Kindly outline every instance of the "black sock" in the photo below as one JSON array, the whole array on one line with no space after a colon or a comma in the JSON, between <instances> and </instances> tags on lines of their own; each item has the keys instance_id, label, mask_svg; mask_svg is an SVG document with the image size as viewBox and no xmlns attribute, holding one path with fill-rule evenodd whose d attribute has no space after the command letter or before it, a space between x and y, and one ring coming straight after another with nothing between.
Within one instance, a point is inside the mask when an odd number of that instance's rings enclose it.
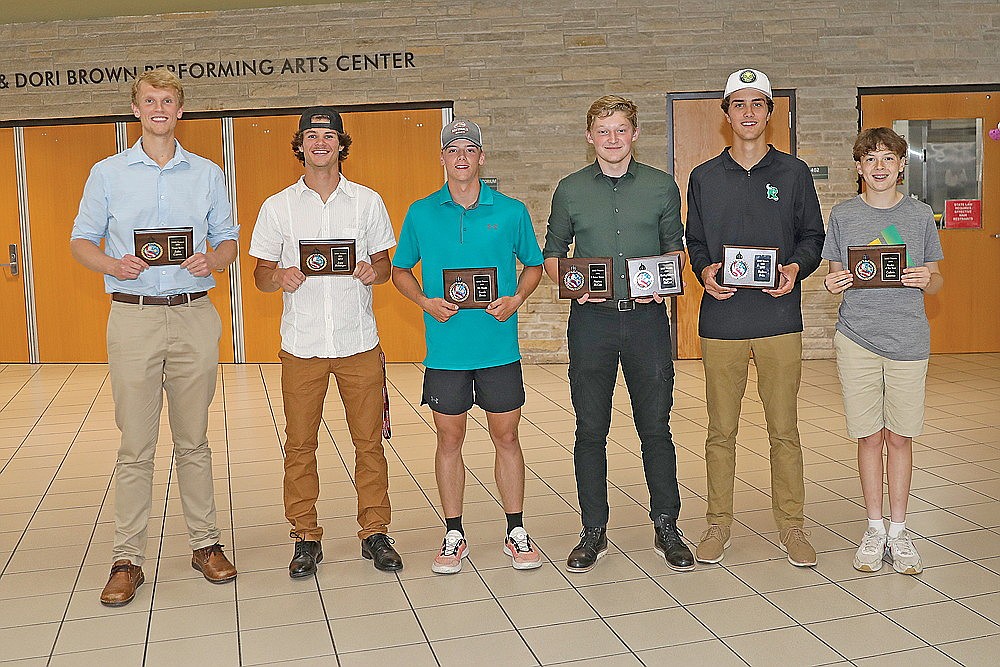
<instances>
[{"instance_id":1,"label":"black sock","mask_svg":"<svg viewBox=\"0 0 1000 667\"><path fill-rule=\"evenodd\" d=\"M446 531L450 531L454 530L459 532L464 536L464 532L462 524L462 517L460 514L458 517L448 518L446 516Z\"/></svg>"},{"instance_id":2,"label":"black sock","mask_svg":"<svg viewBox=\"0 0 1000 667\"><path fill-rule=\"evenodd\" d=\"M507 523L507 534L509 535L514 528L523 527L523 512L516 513L506 513Z\"/></svg>"}]
</instances>

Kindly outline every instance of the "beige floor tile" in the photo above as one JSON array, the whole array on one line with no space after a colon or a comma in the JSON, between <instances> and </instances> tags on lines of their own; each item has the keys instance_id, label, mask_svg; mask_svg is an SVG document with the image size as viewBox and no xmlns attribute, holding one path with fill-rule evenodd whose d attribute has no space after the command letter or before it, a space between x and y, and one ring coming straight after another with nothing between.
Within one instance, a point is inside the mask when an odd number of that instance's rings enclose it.
<instances>
[{"instance_id":1,"label":"beige floor tile","mask_svg":"<svg viewBox=\"0 0 1000 667\"><path fill-rule=\"evenodd\" d=\"M319 621L307 623L240 631L240 646L243 665L259 665L274 662L321 656L329 656L333 660L334 648L326 621Z\"/></svg>"},{"instance_id":2,"label":"beige floor tile","mask_svg":"<svg viewBox=\"0 0 1000 667\"><path fill-rule=\"evenodd\" d=\"M719 566L711 566L699 565L696 570L676 576L657 577L657 582L666 589L669 594L681 604L686 605L753 595L755 591L749 586L732 574L729 569Z\"/></svg>"},{"instance_id":3,"label":"beige floor tile","mask_svg":"<svg viewBox=\"0 0 1000 667\"><path fill-rule=\"evenodd\" d=\"M67 653L53 655L49 665L56 667L106 667L110 665L142 665L145 651L145 646L141 644L127 646L90 650L85 652Z\"/></svg>"},{"instance_id":4,"label":"beige floor tile","mask_svg":"<svg viewBox=\"0 0 1000 667\"><path fill-rule=\"evenodd\" d=\"M496 600L483 600L442 606L421 608L416 611L419 622L428 639L433 642L442 640L482 634L488 634L509 631L515 628Z\"/></svg>"},{"instance_id":5,"label":"beige floor tile","mask_svg":"<svg viewBox=\"0 0 1000 667\"><path fill-rule=\"evenodd\" d=\"M1000 652L1000 635L991 635L991 636L940 645L939 649L965 667L995 667L997 656Z\"/></svg>"},{"instance_id":6,"label":"beige floor tile","mask_svg":"<svg viewBox=\"0 0 1000 667\"><path fill-rule=\"evenodd\" d=\"M0 580L0 600L5 600L13 598L64 593L71 592L79 572L79 567L71 567L21 573L14 573L4 574Z\"/></svg>"},{"instance_id":7,"label":"beige floor tile","mask_svg":"<svg viewBox=\"0 0 1000 667\"><path fill-rule=\"evenodd\" d=\"M391 582L321 591L327 618L331 619L391 612L410 609L410 604L399 581L395 580Z\"/></svg>"},{"instance_id":8,"label":"beige floor tile","mask_svg":"<svg viewBox=\"0 0 1000 667\"><path fill-rule=\"evenodd\" d=\"M954 601L943 602L886 612L886 616L930 644L937 644L945 642L968 639L1000 633L1000 626L986 619Z\"/></svg>"},{"instance_id":9,"label":"beige floor tile","mask_svg":"<svg viewBox=\"0 0 1000 667\"><path fill-rule=\"evenodd\" d=\"M880 614L871 614L810 624L806 625L807 629L836 651L850 660L926 646L923 641Z\"/></svg>"},{"instance_id":10,"label":"beige floor tile","mask_svg":"<svg viewBox=\"0 0 1000 667\"><path fill-rule=\"evenodd\" d=\"M878 611L892 610L943 601L946 597L929 585L924 575L916 576L907 576L894 573L889 565L883 568L890 573L885 576L864 577L840 583L842 588Z\"/></svg>"},{"instance_id":11,"label":"beige floor tile","mask_svg":"<svg viewBox=\"0 0 1000 667\"><path fill-rule=\"evenodd\" d=\"M838 653L801 627L792 627L727 638L725 643L752 667L795 665L820 665L838 661L842 658Z\"/></svg>"},{"instance_id":12,"label":"beige floor tile","mask_svg":"<svg viewBox=\"0 0 1000 667\"><path fill-rule=\"evenodd\" d=\"M732 574L760 593L766 593L774 591L805 586L813 586L823 583L827 580L812 568L790 567L787 559L765 561L740 565L733 565L728 568Z\"/></svg>"},{"instance_id":13,"label":"beige floor tile","mask_svg":"<svg viewBox=\"0 0 1000 667\"><path fill-rule=\"evenodd\" d=\"M433 642L432 647L441 667L467 667L470 661L470 656L503 656L502 660L503 664L518 667L534 666L539 664L522 638L515 632L504 632L502 633L480 635L457 639Z\"/></svg>"},{"instance_id":14,"label":"beige floor tile","mask_svg":"<svg viewBox=\"0 0 1000 667\"><path fill-rule=\"evenodd\" d=\"M961 600L961 604L975 611L981 615L995 623L1000 624L1000 593L992 593L990 594L965 598Z\"/></svg>"},{"instance_id":15,"label":"beige floor tile","mask_svg":"<svg viewBox=\"0 0 1000 667\"><path fill-rule=\"evenodd\" d=\"M663 647L702 641L712 638L712 634L697 619L683 608L672 608L651 611L631 613L606 618L607 623L632 651L636 652Z\"/></svg>"},{"instance_id":16,"label":"beige floor tile","mask_svg":"<svg viewBox=\"0 0 1000 667\"><path fill-rule=\"evenodd\" d=\"M722 637L764 631L794 625L793 620L761 596L750 596L739 598L691 605L686 608L717 636Z\"/></svg>"},{"instance_id":17,"label":"beige floor tile","mask_svg":"<svg viewBox=\"0 0 1000 667\"><path fill-rule=\"evenodd\" d=\"M594 619L598 615L577 590L566 589L500 598L499 602L517 628L524 628Z\"/></svg>"},{"instance_id":18,"label":"beige floor tile","mask_svg":"<svg viewBox=\"0 0 1000 667\"><path fill-rule=\"evenodd\" d=\"M920 667L954 667L959 664L935 648L927 647L856 660L852 663L860 667L912 667L916 665Z\"/></svg>"},{"instance_id":19,"label":"beige floor tile","mask_svg":"<svg viewBox=\"0 0 1000 667\"><path fill-rule=\"evenodd\" d=\"M411 604L415 608L487 599L494 597L477 572L470 568L466 568L461 573L453 575L434 575L413 579L403 580L403 587Z\"/></svg>"},{"instance_id":20,"label":"beige floor tile","mask_svg":"<svg viewBox=\"0 0 1000 667\"><path fill-rule=\"evenodd\" d=\"M69 594L63 594L44 595L20 598L3 603L4 613L0 614L0 629L58 622L62 621L70 598Z\"/></svg>"},{"instance_id":21,"label":"beige floor tile","mask_svg":"<svg viewBox=\"0 0 1000 667\"><path fill-rule=\"evenodd\" d=\"M324 608L319 594L314 590L301 593L249 599L240 598L237 603L239 612L239 624L241 630L254 629L284 625L299 624L325 620Z\"/></svg>"},{"instance_id":22,"label":"beige floor tile","mask_svg":"<svg viewBox=\"0 0 1000 667\"><path fill-rule=\"evenodd\" d=\"M498 598L553 590L557 590L570 588L571 584L566 578L573 575L564 575L557 567L542 567L532 570L515 570L511 568L484 571L480 574L492 593Z\"/></svg>"},{"instance_id":23,"label":"beige floor tile","mask_svg":"<svg viewBox=\"0 0 1000 667\"><path fill-rule=\"evenodd\" d=\"M989 570L977 564L965 562L946 566L927 568L920 576L922 581L946 596L954 599L987 593L1000 592L1000 574Z\"/></svg>"},{"instance_id":24,"label":"beige floor tile","mask_svg":"<svg viewBox=\"0 0 1000 667\"><path fill-rule=\"evenodd\" d=\"M144 667L176 667L180 665L198 665L203 664L234 665L239 663L239 640L236 634L232 633L180 639L148 643Z\"/></svg>"},{"instance_id":25,"label":"beige floor tile","mask_svg":"<svg viewBox=\"0 0 1000 667\"><path fill-rule=\"evenodd\" d=\"M94 618L67 621L63 623L54 649L54 653L64 653L75 652L145 643L149 619L148 612L126 612L114 617Z\"/></svg>"},{"instance_id":26,"label":"beige floor tile","mask_svg":"<svg viewBox=\"0 0 1000 667\"><path fill-rule=\"evenodd\" d=\"M60 623L46 623L37 625L0 629L0 661L11 660L19 660L50 655L60 628Z\"/></svg>"},{"instance_id":27,"label":"beige floor tile","mask_svg":"<svg viewBox=\"0 0 1000 667\"><path fill-rule=\"evenodd\" d=\"M390 647L423 642L426 638L412 610L380 614L376 616L360 616L348 618L334 619L329 622L338 651L348 652ZM372 623L378 623L378 632L372 632Z\"/></svg>"},{"instance_id":28,"label":"beige floor tile","mask_svg":"<svg viewBox=\"0 0 1000 667\"><path fill-rule=\"evenodd\" d=\"M564 662L613 655L628 652L627 648L602 621L592 620L527 629L521 632L525 641L542 664Z\"/></svg>"},{"instance_id":29,"label":"beige floor tile","mask_svg":"<svg viewBox=\"0 0 1000 667\"><path fill-rule=\"evenodd\" d=\"M817 586L813 586L773 592L765 595L772 603L801 624L809 623L871 613L873 609L835 584L824 584Z\"/></svg>"},{"instance_id":30,"label":"beige floor tile","mask_svg":"<svg viewBox=\"0 0 1000 667\"><path fill-rule=\"evenodd\" d=\"M378 665L406 665L406 667L434 667L438 664L429 645L424 643L381 649L377 649L353 653L339 653L338 658L341 667L369 667L373 664ZM315 667L324 667L331 664L328 659L322 662L316 661ZM296 661L295 667L309 667L300 661Z\"/></svg>"},{"instance_id":31,"label":"beige floor tile","mask_svg":"<svg viewBox=\"0 0 1000 667\"><path fill-rule=\"evenodd\" d=\"M649 611L677 606L677 602L650 579L637 579L633 580L581 587L577 587L578 591L597 612L603 617L633 612Z\"/></svg>"},{"instance_id":32,"label":"beige floor tile","mask_svg":"<svg viewBox=\"0 0 1000 667\"><path fill-rule=\"evenodd\" d=\"M173 639L224 633L232 633L237 631L237 621L236 604L228 602L155 610L150 619L148 641L165 641Z\"/></svg>"},{"instance_id":33,"label":"beige floor tile","mask_svg":"<svg viewBox=\"0 0 1000 667\"><path fill-rule=\"evenodd\" d=\"M950 550L968 559L973 560L995 556L1000 553L1000 534L991 530L978 530L935 537L933 541Z\"/></svg>"},{"instance_id":34,"label":"beige floor tile","mask_svg":"<svg viewBox=\"0 0 1000 667\"><path fill-rule=\"evenodd\" d=\"M638 656L647 667L674 667L678 665L711 665L715 667L745 667L746 663L721 641L717 639L712 640L638 652Z\"/></svg>"}]
</instances>

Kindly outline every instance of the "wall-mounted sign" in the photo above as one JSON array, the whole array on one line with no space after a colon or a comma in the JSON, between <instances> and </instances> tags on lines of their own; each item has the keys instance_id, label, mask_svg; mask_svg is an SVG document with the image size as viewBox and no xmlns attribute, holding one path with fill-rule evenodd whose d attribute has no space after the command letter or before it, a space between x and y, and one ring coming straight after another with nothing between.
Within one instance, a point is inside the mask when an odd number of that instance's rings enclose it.
<instances>
[{"instance_id":1,"label":"wall-mounted sign","mask_svg":"<svg viewBox=\"0 0 1000 667\"><path fill-rule=\"evenodd\" d=\"M945 229L982 229L981 210L981 199L952 199L945 201Z\"/></svg>"},{"instance_id":2,"label":"wall-mounted sign","mask_svg":"<svg viewBox=\"0 0 1000 667\"><path fill-rule=\"evenodd\" d=\"M481 180L489 187L495 191L499 192L499 186L497 177L481 177Z\"/></svg>"},{"instance_id":3,"label":"wall-mounted sign","mask_svg":"<svg viewBox=\"0 0 1000 667\"><path fill-rule=\"evenodd\" d=\"M815 180L825 180L829 179L828 166L810 166L809 169L812 176Z\"/></svg>"},{"instance_id":4,"label":"wall-mounted sign","mask_svg":"<svg viewBox=\"0 0 1000 667\"><path fill-rule=\"evenodd\" d=\"M337 74L358 71L389 70L403 70L417 67L414 52L404 51L341 54L337 55L315 55L302 57L237 59L222 61L188 61L134 64L115 62L81 65L48 70L0 72L0 91L10 89L30 89L118 84L134 81L142 72L157 68L167 68L183 80L224 79L255 77L273 78L299 74L326 73Z\"/></svg>"}]
</instances>

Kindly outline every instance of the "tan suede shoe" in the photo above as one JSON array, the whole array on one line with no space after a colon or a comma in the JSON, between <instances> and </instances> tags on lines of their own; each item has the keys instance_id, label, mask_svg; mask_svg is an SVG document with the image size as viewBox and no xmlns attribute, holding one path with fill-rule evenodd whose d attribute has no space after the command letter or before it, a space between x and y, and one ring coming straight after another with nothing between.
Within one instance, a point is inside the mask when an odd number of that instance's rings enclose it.
<instances>
[{"instance_id":1,"label":"tan suede shoe","mask_svg":"<svg viewBox=\"0 0 1000 667\"><path fill-rule=\"evenodd\" d=\"M100 601L103 605L111 607L120 607L129 604L134 598L137 588L144 583L144 576L141 567L133 565L128 559L116 560L111 569L110 577L100 596Z\"/></svg>"},{"instance_id":2,"label":"tan suede shoe","mask_svg":"<svg viewBox=\"0 0 1000 667\"><path fill-rule=\"evenodd\" d=\"M226 557L220 544L216 544L193 551L192 562L193 569L200 571L208 582L219 584L234 580L237 576L237 571L235 567Z\"/></svg>"}]
</instances>

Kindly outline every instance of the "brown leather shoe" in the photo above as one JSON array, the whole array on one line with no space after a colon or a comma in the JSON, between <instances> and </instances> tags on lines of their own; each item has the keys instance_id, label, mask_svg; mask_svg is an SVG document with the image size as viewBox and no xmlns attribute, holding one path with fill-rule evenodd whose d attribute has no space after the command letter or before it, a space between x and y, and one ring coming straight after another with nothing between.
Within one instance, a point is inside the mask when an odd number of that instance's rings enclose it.
<instances>
[{"instance_id":1,"label":"brown leather shoe","mask_svg":"<svg viewBox=\"0 0 1000 667\"><path fill-rule=\"evenodd\" d=\"M234 580L237 576L237 571L235 567L223 553L222 545L216 544L193 551L192 562L193 569L200 571L208 582L220 584Z\"/></svg>"},{"instance_id":2,"label":"brown leather shoe","mask_svg":"<svg viewBox=\"0 0 1000 667\"><path fill-rule=\"evenodd\" d=\"M130 603L134 598L137 588L144 583L144 576L141 567L134 565L128 559L123 559L114 562L110 572L110 577L100 596L100 601L103 605L111 607L121 607Z\"/></svg>"}]
</instances>

